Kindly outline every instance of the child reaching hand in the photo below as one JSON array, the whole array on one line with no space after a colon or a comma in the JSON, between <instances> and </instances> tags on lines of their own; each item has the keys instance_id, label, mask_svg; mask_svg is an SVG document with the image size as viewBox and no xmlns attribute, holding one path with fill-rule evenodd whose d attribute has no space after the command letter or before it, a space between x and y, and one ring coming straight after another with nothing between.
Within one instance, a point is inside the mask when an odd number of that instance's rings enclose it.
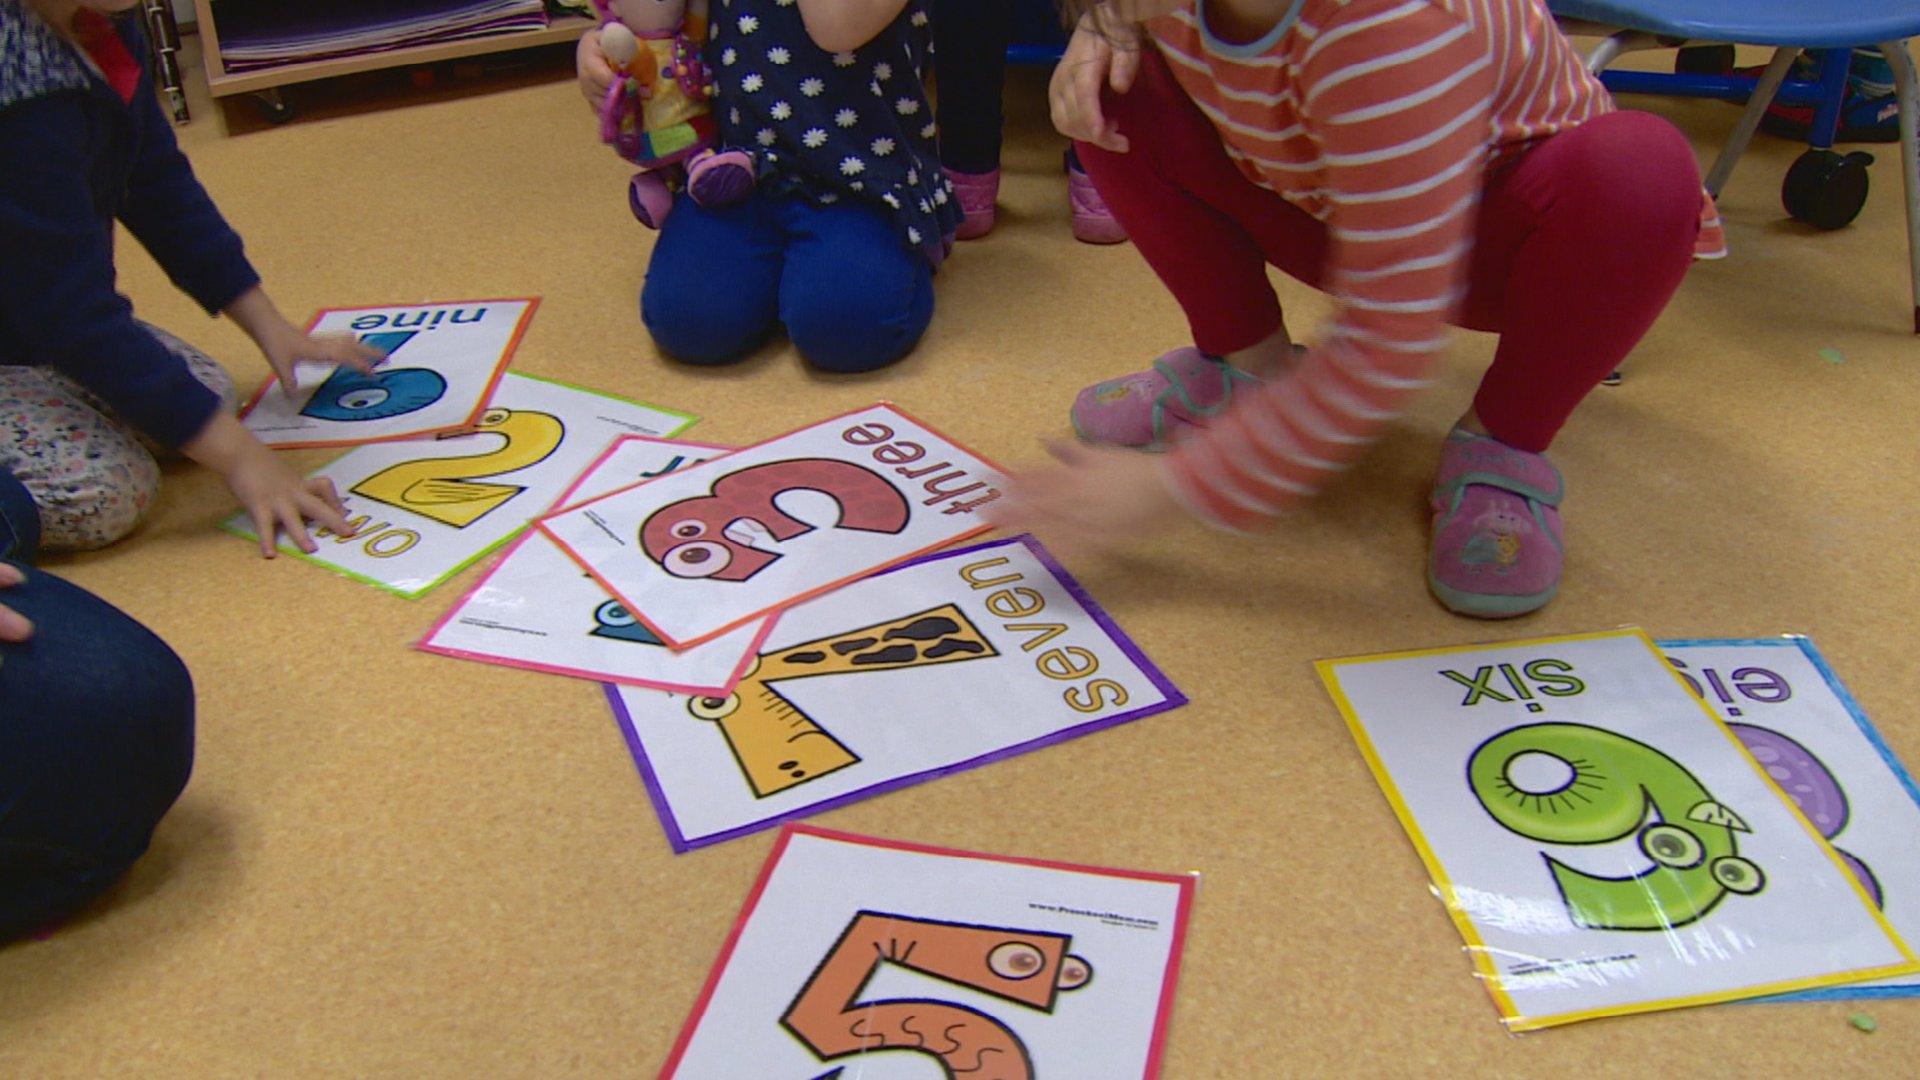
<instances>
[{"instance_id":1,"label":"child reaching hand","mask_svg":"<svg viewBox=\"0 0 1920 1080\"><path fill-rule=\"evenodd\" d=\"M1500 334L1498 350L1471 407L1444 441L1433 493L1428 585L1444 606L1463 614L1499 618L1537 610L1556 594L1563 562L1562 475L1543 454L1572 411L1642 338L1684 277L1705 217L1698 169L1686 139L1663 119L1616 109L1537 0L1116 0L1084 14L1052 85L1055 124L1080 142L1081 159L1139 250L1186 311L1196 347L1163 356L1149 371L1084 390L1071 414L1086 441L1149 449L1177 443L1162 461L1107 450L1068 452L1069 466L1028 476L1011 495L1009 512L1029 523L1118 539L1178 507L1227 529L1248 530L1315 493L1353 460L1431 379L1451 322ZM1313 348L1298 356L1265 270L1269 263L1329 293L1338 307Z\"/></svg>"},{"instance_id":2,"label":"child reaching hand","mask_svg":"<svg viewBox=\"0 0 1920 1080\"><path fill-rule=\"evenodd\" d=\"M934 271L944 257L959 222L958 204L939 164L933 115L922 81L928 60L927 0L725 0L712 6L706 61L715 81L714 110L722 146L750 152L757 189L735 206L709 206L681 197L660 231L641 298L642 318L662 351L684 362L715 366L741 360L781 325L807 362L824 371L847 373L883 368L911 352L932 319ZM588 34L577 52L581 88L592 104L603 101L613 76L595 34Z\"/></svg>"},{"instance_id":3,"label":"child reaching hand","mask_svg":"<svg viewBox=\"0 0 1920 1080\"><path fill-rule=\"evenodd\" d=\"M116 292L112 242L116 218L143 244L174 282L212 314L226 313L250 335L288 389L298 362L343 363L366 371L380 354L351 340L313 339L290 324L262 289L239 241L193 174L155 100L139 19L114 16L135 6L134 0L5 0L0 3L0 307L0 469L21 480L37 505L48 550L92 549L109 545L134 529L158 492L158 469L149 447L180 453L221 473L253 519L267 558L283 531L305 550L315 550L305 519L344 531L343 507L327 482L306 482L242 427L231 411L233 384L214 360L135 318L130 303Z\"/></svg>"}]
</instances>

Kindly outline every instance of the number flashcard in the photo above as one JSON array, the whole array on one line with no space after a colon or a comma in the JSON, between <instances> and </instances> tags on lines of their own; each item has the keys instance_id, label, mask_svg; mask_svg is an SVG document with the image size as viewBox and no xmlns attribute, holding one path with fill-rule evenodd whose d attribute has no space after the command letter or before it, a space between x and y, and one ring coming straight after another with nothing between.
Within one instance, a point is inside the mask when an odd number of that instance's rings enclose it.
<instances>
[{"instance_id":1,"label":"number flashcard","mask_svg":"<svg viewBox=\"0 0 1920 1080\"><path fill-rule=\"evenodd\" d=\"M611 686L608 694L673 848L683 852L899 787L958 771L1183 705L1187 701L1031 536L930 556L782 612L741 682L726 696L689 696Z\"/></svg>"},{"instance_id":2,"label":"number flashcard","mask_svg":"<svg viewBox=\"0 0 1920 1080\"><path fill-rule=\"evenodd\" d=\"M469 430L478 424L538 304L534 298L325 310L313 319L308 332L351 334L388 355L372 374L321 365L302 365L298 371L300 387L291 397L279 391L277 379L270 379L241 413L244 425L265 444L282 449L343 446L400 440Z\"/></svg>"},{"instance_id":3,"label":"number flashcard","mask_svg":"<svg viewBox=\"0 0 1920 1080\"><path fill-rule=\"evenodd\" d=\"M726 695L734 689L770 628L770 622L750 624L699 647L676 652L667 648L539 530L529 530L519 537L486 575L418 644L419 649L450 656L578 677L704 695ZM661 476L729 451L729 447L623 435L556 501L556 508Z\"/></svg>"},{"instance_id":4,"label":"number flashcard","mask_svg":"<svg viewBox=\"0 0 1920 1080\"><path fill-rule=\"evenodd\" d=\"M779 838L662 1070L661 1080L762 1080L770 1077L905 1080L935 1076L1031 1080L1048 1077L1150 1078L1158 1075L1196 877L1099 868L973 853L791 825Z\"/></svg>"},{"instance_id":5,"label":"number flashcard","mask_svg":"<svg viewBox=\"0 0 1920 1080\"><path fill-rule=\"evenodd\" d=\"M417 598L506 541L546 508L615 437L626 434L672 436L695 422L692 416L518 373L507 376L472 434L358 447L312 475L332 479L357 530L350 538L319 532L320 552L308 557L283 540L280 550L406 597ZM229 531L257 540L251 520L243 513L224 524Z\"/></svg>"},{"instance_id":6,"label":"number flashcard","mask_svg":"<svg viewBox=\"0 0 1920 1080\"><path fill-rule=\"evenodd\" d=\"M1871 900L1910 943L1920 938L1920 858L1914 842L1920 835L1920 790L1808 637L1794 636L1768 639L1665 641L1660 647L1688 685L1724 721L1758 763L1828 841ZM1800 998L1920 996L1920 977L1905 976L1802 992Z\"/></svg>"},{"instance_id":7,"label":"number flashcard","mask_svg":"<svg viewBox=\"0 0 1920 1080\"><path fill-rule=\"evenodd\" d=\"M1505 1021L1517 1031L1593 1018L1814 988L1920 971L1913 955L1842 859L1638 630L1323 661L1318 667L1377 779L1421 855Z\"/></svg>"},{"instance_id":8,"label":"number flashcard","mask_svg":"<svg viewBox=\"0 0 1920 1080\"><path fill-rule=\"evenodd\" d=\"M543 518L539 525L655 635L674 648L689 647L860 577L989 529L976 512L999 497L999 477L987 462L889 405L876 405Z\"/></svg>"}]
</instances>

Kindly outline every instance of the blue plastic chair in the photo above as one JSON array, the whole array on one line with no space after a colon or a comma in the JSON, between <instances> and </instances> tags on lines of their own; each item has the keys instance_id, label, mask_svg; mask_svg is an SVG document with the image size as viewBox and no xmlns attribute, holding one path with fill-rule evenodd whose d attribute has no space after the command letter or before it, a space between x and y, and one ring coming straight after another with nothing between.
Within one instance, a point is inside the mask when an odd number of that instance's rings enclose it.
<instances>
[{"instance_id":1,"label":"blue plastic chair","mask_svg":"<svg viewBox=\"0 0 1920 1080\"><path fill-rule=\"evenodd\" d=\"M1549 0L1549 7L1571 32L1606 34L1606 40L1587 58L1590 69L1600 72L1625 50L1670 47L1686 43L1716 43L1773 46L1776 54L1751 92L1745 112L1708 176L1707 187L1718 195L1779 91L1794 60L1803 50L1850 50L1857 47L1880 47L1895 73L1909 238L1910 272L1915 332L1920 334L1920 79L1906 40L1920 36L1920 0ZM1844 77L1845 61L1829 61L1826 81Z\"/></svg>"}]
</instances>

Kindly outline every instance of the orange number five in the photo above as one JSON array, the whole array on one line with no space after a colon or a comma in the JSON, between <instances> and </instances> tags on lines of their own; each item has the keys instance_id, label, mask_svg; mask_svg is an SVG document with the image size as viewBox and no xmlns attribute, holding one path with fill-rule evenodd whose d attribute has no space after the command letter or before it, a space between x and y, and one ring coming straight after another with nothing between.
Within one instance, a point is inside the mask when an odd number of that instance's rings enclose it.
<instances>
[{"instance_id":1,"label":"orange number five","mask_svg":"<svg viewBox=\"0 0 1920 1080\"><path fill-rule=\"evenodd\" d=\"M935 999L901 999L861 1002L856 998L882 964L890 963L1050 1014L1059 992L1079 989L1091 982L1092 968L1084 959L1068 954L1070 935L945 922L862 910L852 921L797 995L781 1023L823 1062L874 1051L898 1050L927 1054L940 1062L948 1080L1033 1080L1035 1072L1025 1045L1013 1031L993 1017L974 1008Z\"/></svg>"}]
</instances>

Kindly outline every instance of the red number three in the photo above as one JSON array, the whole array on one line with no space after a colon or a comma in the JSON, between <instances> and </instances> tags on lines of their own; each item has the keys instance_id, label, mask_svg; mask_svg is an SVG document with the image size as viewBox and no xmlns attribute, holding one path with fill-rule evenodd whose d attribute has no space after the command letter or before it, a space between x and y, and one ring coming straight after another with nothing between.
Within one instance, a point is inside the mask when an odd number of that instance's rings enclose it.
<instances>
[{"instance_id":1,"label":"red number three","mask_svg":"<svg viewBox=\"0 0 1920 1080\"><path fill-rule=\"evenodd\" d=\"M685 499L654 511L640 527L640 543L648 555L674 576L744 582L782 556L757 548L754 542L769 539L784 541L812 531L812 527L775 507L775 497L793 490L815 490L833 497L841 509L837 528L896 535L906 527L911 513L906 500L886 479L864 467L835 459L795 459L758 465L724 476L713 485L710 495Z\"/></svg>"}]
</instances>

